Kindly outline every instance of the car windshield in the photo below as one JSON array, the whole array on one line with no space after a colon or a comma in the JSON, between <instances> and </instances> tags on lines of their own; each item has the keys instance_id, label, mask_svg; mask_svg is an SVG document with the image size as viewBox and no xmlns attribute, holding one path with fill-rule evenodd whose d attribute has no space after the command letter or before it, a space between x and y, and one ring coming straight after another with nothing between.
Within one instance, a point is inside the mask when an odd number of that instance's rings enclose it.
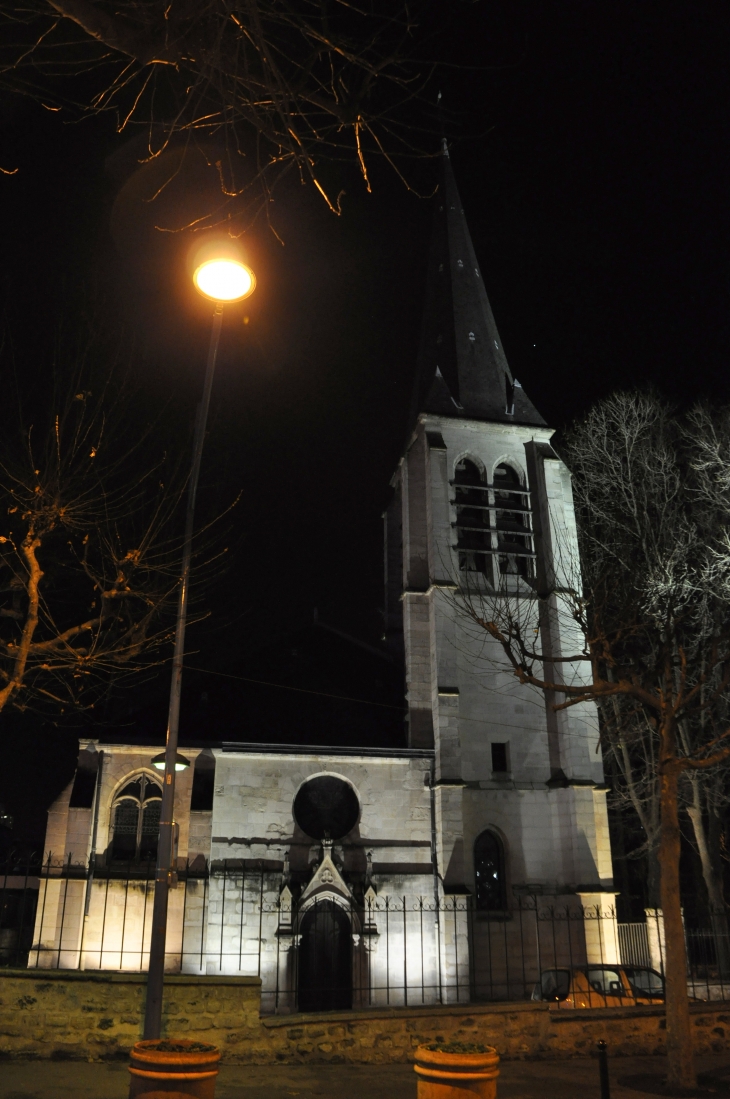
<instances>
[{"instance_id":1,"label":"car windshield","mask_svg":"<svg viewBox=\"0 0 730 1099\"><path fill-rule=\"evenodd\" d=\"M564 1000L568 995L570 983L570 974L568 970L549 970L543 972L541 976L541 992L543 1000L558 1001Z\"/></svg>"},{"instance_id":2,"label":"car windshield","mask_svg":"<svg viewBox=\"0 0 730 1099\"><path fill-rule=\"evenodd\" d=\"M647 996L664 996L664 981L660 974L652 969L644 967L624 967L626 975L635 994Z\"/></svg>"},{"instance_id":3,"label":"car windshield","mask_svg":"<svg viewBox=\"0 0 730 1099\"><path fill-rule=\"evenodd\" d=\"M605 967L591 967L586 969L586 973L590 986L594 991L605 995L622 996L624 991L620 975L617 969Z\"/></svg>"}]
</instances>

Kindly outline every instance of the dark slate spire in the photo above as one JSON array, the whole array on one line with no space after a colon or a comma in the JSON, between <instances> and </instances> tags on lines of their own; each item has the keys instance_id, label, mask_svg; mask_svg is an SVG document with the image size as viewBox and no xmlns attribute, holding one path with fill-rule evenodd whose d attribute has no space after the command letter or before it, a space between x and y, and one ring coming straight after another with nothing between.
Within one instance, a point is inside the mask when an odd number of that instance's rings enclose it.
<instances>
[{"instance_id":1,"label":"dark slate spire","mask_svg":"<svg viewBox=\"0 0 730 1099\"><path fill-rule=\"evenodd\" d=\"M426 412L487 421L541 425L545 422L511 374L487 296L456 186L445 140L441 183L436 199L435 220L430 259L414 413Z\"/></svg>"}]
</instances>

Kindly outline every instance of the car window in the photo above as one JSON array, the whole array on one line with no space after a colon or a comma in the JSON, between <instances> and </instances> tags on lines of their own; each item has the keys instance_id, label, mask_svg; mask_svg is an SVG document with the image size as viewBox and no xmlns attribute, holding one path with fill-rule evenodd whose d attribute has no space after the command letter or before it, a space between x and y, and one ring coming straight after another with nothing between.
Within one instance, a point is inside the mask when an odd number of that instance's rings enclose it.
<instances>
[{"instance_id":1,"label":"car window","mask_svg":"<svg viewBox=\"0 0 730 1099\"><path fill-rule=\"evenodd\" d=\"M570 974L568 970L549 970L543 972L541 976L541 985L542 999L553 1001L557 1000L562 1001L568 996L570 984Z\"/></svg>"},{"instance_id":2,"label":"car window","mask_svg":"<svg viewBox=\"0 0 730 1099\"><path fill-rule=\"evenodd\" d=\"M605 995L620 996L624 995L625 991L623 987L619 971L616 969L605 967L590 967L585 970L589 984L594 991Z\"/></svg>"},{"instance_id":3,"label":"car window","mask_svg":"<svg viewBox=\"0 0 730 1099\"><path fill-rule=\"evenodd\" d=\"M660 974L650 968L642 967L623 967L630 985L636 995L664 997L664 981Z\"/></svg>"}]
</instances>

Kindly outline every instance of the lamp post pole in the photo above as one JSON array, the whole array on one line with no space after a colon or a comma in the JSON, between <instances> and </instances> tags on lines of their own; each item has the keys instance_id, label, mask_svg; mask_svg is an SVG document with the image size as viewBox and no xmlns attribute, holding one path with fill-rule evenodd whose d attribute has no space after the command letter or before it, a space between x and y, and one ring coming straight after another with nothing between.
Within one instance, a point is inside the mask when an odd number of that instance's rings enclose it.
<instances>
[{"instance_id":1,"label":"lamp post pole","mask_svg":"<svg viewBox=\"0 0 730 1099\"><path fill-rule=\"evenodd\" d=\"M192 461L189 484L172 671L165 754L165 764L154 895L144 1029L144 1039L160 1039L169 892L174 871L174 796L181 692L195 506L212 386L222 326L223 304L217 301L215 308L202 398L197 410Z\"/></svg>"},{"instance_id":2,"label":"lamp post pole","mask_svg":"<svg viewBox=\"0 0 730 1099\"><path fill-rule=\"evenodd\" d=\"M178 760L178 742L180 703L196 497L212 387L222 325L223 304L241 301L253 292L256 282L253 272L240 259L238 246L233 242L213 241L199 250L197 267L193 276L194 285L203 296L215 302L215 308L202 398L197 411L192 462L189 482L172 672L164 764L164 775L153 907L144 1030L144 1039L160 1039L161 1027L169 892L175 871L174 816L175 773Z\"/></svg>"}]
</instances>

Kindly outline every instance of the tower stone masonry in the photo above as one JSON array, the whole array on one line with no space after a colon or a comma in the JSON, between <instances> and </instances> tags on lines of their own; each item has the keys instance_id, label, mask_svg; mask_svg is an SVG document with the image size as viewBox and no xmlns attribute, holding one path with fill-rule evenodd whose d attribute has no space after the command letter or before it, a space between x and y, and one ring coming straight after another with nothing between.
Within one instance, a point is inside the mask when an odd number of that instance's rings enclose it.
<instances>
[{"instance_id":1,"label":"tower stone masonry","mask_svg":"<svg viewBox=\"0 0 730 1099\"><path fill-rule=\"evenodd\" d=\"M581 637L560 604L560 586L580 584L577 537L569 471L549 444L553 434L511 373L489 303L445 148L428 277L428 290L408 445L392 481L393 499L386 513L386 626L389 645L405 657L410 747L434 748L439 873L446 893L475 895L486 918L499 918L498 896L479 895L479 838L486 832L495 833L505 919L520 894L566 901L577 899L604 917L591 929L602 941L586 944L589 960L618 961L615 925L609 918L615 900L597 712L590 703L555 711L554 698L517 681L501 647L469 614L467 607L517 616L548 658L580 653ZM584 673L579 663L545 664L546 677L576 681Z\"/></svg>"}]
</instances>

